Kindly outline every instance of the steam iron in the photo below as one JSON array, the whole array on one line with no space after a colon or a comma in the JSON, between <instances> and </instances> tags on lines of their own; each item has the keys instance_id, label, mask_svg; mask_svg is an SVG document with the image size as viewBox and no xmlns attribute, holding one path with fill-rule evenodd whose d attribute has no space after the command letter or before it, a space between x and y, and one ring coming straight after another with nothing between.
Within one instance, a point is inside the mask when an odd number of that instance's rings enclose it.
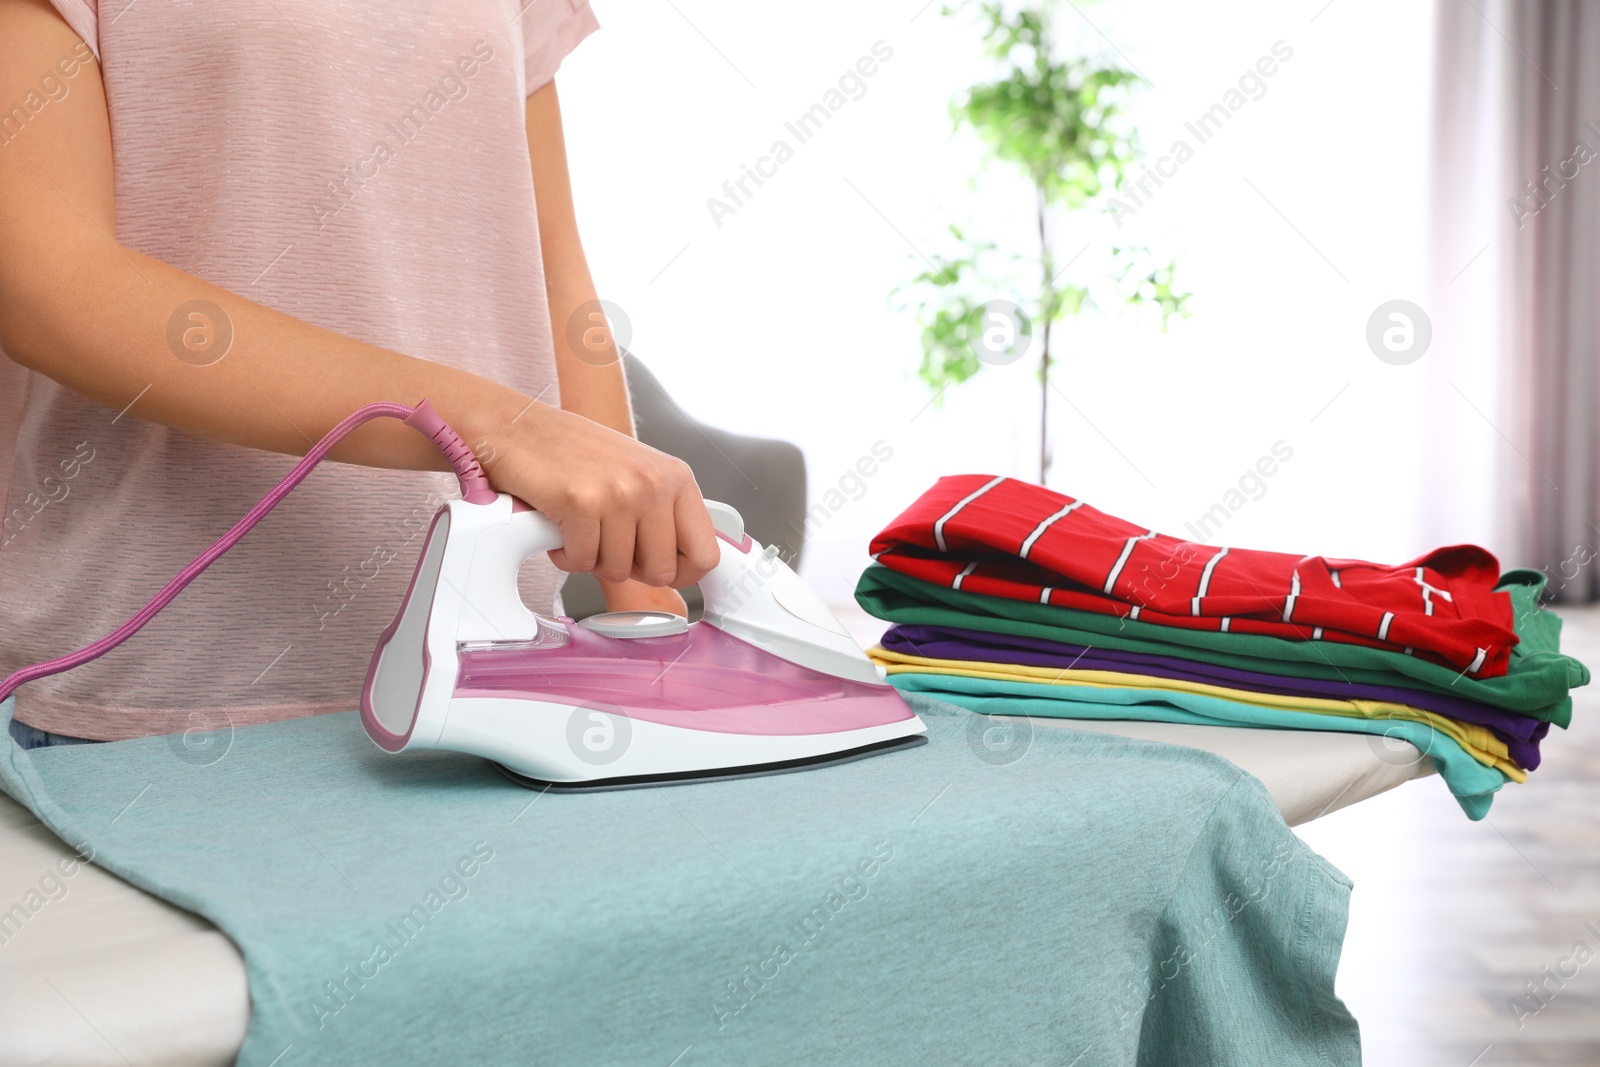
<instances>
[{"instance_id":1,"label":"steam iron","mask_svg":"<svg viewBox=\"0 0 1600 1067\"><path fill-rule=\"evenodd\" d=\"M518 499L494 491L472 451L426 399L414 406L390 402L366 404L329 430L262 500L114 631L83 649L20 669L0 680L0 701L26 683L89 663L127 641L279 504L352 431L375 418L395 418L426 436L450 463L463 494L436 512L408 590L393 622L383 632L363 685L360 716L369 736L387 752L443 748L486 757L521 784L537 787L600 788L792 770L922 742L925 727L827 609L779 557L750 539L736 510L708 502L721 553L719 565L701 582L706 617L692 626L676 615L651 612L613 613L579 621L538 617L521 602L516 581L521 563L534 553L562 547L559 527Z\"/></svg>"},{"instance_id":2,"label":"steam iron","mask_svg":"<svg viewBox=\"0 0 1600 1067\"><path fill-rule=\"evenodd\" d=\"M520 784L535 788L595 789L777 772L851 759L923 741L926 728L820 600L770 548L752 541L733 507L708 501L721 561L700 583L706 609L700 622L658 612L613 612L581 620L546 618L528 610L518 595L517 574L524 559L562 546L557 524L506 493L485 501L451 500L433 517L408 593L377 646L362 693L362 721L370 738L385 750L445 749L483 756Z\"/></svg>"}]
</instances>

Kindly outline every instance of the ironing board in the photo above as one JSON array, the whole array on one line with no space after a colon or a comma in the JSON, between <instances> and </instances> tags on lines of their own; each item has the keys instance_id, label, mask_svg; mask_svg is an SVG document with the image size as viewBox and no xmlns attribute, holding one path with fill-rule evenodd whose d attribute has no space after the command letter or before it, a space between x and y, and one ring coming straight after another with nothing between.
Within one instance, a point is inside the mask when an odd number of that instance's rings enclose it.
<instances>
[{"instance_id":1,"label":"ironing board","mask_svg":"<svg viewBox=\"0 0 1600 1067\"><path fill-rule=\"evenodd\" d=\"M0 794L0 986L0 1067L38 1063L128 1064L118 1047L161 1048L155 1062L173 1066L230 1064L245 1037L250 997L243 962L231 941L212 926L90 865L79 865L49 900L21 923L5 917L57 862L74 858L72 851L22 807ZM1433 772L1431 762L1407 746L1386 747L1358 735L1135 722L1094 722L1014 719L1009 728L1026 731L1071 727L1176 744L1217 753L1264 782L1290 826L1302 823Z\"/></svg>"}]
</instances>

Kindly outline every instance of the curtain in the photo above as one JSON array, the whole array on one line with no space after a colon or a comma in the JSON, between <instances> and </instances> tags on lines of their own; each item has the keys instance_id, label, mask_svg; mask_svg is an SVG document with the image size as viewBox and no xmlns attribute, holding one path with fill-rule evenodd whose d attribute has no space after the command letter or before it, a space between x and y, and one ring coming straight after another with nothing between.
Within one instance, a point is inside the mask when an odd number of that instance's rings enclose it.
<instances>
[{"instance_id":1,"label":"curtain","mask_svg":"<svg viewBox=\"0 0 1600 1067\"><path fill-rule=\"evenodd\" d=\"M1429 314L1433 317L1435 357L1428 368L1430 449L1425 502L1431 532L1456 541L1465 527L1496 549L1504 565L1545 569L1553 599L1568 601L1600 597L1600 321L1600 5L1582 0L1439 0L1435 41L1433 142L1431 148Z\"/></svg>"}]
</instances>

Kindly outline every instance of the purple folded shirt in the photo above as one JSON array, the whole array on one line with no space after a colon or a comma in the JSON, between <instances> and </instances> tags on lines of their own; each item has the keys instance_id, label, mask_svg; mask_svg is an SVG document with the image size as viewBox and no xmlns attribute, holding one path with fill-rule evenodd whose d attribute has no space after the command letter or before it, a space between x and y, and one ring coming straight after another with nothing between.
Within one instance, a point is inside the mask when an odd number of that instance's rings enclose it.
<instances>
[{"instance_id":1,"label":"purple folded shirt","mask_svg":"<svg viewBox=\"0 0 1600 1067\"><path fill-rule=\"evenodd\" d=\"M1456 696L1400 687L1273 675L1153 653L1139 653L1089 647L1031 637L926 625L895 625L881 637L882 647L899 653L926 657L1085 670L1111 671L1194 682L1268 694L1352 700L1374 700L1408 705L1461 721L1487 727L1506 743L1511 759L1527 771L1539 767L1539 743L1548 733L1549 723Z\"/></svg>"}]
</instances>

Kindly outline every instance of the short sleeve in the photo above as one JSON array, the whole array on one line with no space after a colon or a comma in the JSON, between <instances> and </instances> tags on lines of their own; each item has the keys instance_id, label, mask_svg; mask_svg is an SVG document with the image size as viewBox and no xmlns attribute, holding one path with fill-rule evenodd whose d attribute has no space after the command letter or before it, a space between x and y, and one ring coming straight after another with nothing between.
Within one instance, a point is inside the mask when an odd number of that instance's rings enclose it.
<instances>
[{"instance_id":1,"label":"short sleeve","mask_svg":"<svg viewBox=\"0 0 1600 1067\"><path fill-rule=\"evenodd\" d=\"M521 17L525 64L525 91L529 95L552 81L562 61L583 40L598 29L599 25L587 0L531 0Z\"/></svg>"},{"instance_id":2,"label":"short sleeve","mask_svg":"<svg viewBox=\"0 0 1600 1067\"><path fill-rule=\"evenodd\" d=\"M101 58L98 36L98 0L51 0L54 7L63 18L79 35L94 53L97 61Z\"/></svg>"}]
</instances>

